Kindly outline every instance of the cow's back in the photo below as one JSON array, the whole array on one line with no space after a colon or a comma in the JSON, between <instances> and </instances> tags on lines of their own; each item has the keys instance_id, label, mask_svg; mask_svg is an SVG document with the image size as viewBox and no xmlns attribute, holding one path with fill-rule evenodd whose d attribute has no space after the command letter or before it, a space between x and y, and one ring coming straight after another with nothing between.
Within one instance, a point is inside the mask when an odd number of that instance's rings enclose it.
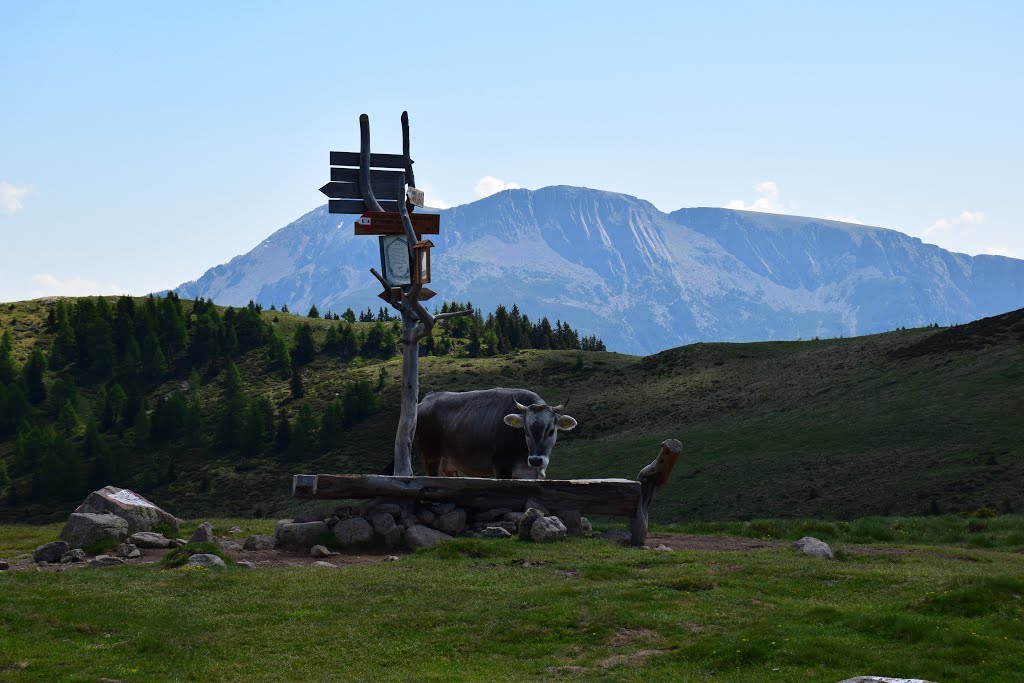
<instances>
[{"instance_id":1,"label":"cow's back","mask_svg":"<svg viewBox=\"0 0 1024 683\"><path fill-rule=\"evenodd\" d=\"M522 431L508 426L502 421L505 415L516 412L515 402L528 405L543 401L537 394L529 390L498 388L464 392L435 392L427 395L419 405L415 441L428 475L441 474L442 462L445 469L458 470L469 476L489 477L496 476L510 477L515 462L526 459L526 444Z\"/></svg>"}]
</instances>

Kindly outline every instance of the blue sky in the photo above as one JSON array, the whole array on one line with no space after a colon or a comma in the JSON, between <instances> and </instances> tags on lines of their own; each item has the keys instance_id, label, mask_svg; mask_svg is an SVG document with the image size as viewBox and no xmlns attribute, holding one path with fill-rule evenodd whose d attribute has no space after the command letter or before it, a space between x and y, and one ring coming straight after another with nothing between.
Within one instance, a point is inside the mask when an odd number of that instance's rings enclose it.
<instances>
[{"instance_id":1,"label":"blue sky","mask_svg":"<svg viewBox=\"0 0 1024 683\"><path fill-rule=\"evenodd\" d=\"M631 3L590 2L310 3L52 3L0 0L0 301L51 294L144 293L177 285L253 247L274 231L324 202L317 190L327 179L327 151L358 149L358 114L370 114L375 151L400 152L399 113L409 110L418 181L435 205L460 205L507 186L581 185L637 195L666 211L688 206L729 206L853 220L897 229L956 251L1024 256L1024 54L1019 33L1024 3L869 2Z\"/></svg>"}]
</instances>

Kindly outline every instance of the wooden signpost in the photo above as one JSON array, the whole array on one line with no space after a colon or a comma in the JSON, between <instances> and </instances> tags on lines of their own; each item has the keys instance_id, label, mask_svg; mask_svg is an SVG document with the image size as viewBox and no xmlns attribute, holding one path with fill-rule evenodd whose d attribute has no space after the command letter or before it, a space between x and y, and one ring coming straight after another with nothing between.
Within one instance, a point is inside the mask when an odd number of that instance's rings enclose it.
<instances>
[{"instance_id":1,"label":"wooden signpost","mask_svg":"<svg viewBox=\"0 0 1024 683\"><path fill-rule=\"evenodd\" d=\"M383 287L381 297L401 313L403 328L401 339L403 355L401 413L395 441L394 474L401 476L412 476L411 451L416 425L419 386L418 381L418 348L420 340L429 335L435 323L442 319L472 313L468 310L432 315L420 303L436 294L423 286L429 279L429 248L434 245L422 235L439 235L440 217L435 214L414 214L415 208L423 205L424 193L416 189L411 157L408 114L404 111L401 118L403 138L402 155L371 153L369 122L367 114L360 115L360 152L330 152L330 181L319 190L329 198L328 207L330 213L359 215L354 228L355 235L379 235L381 250L381 274L374 268L369 269Z\"/></svg>"},{"instance_id":2,"label":"wooden signpost","mask_svg":"<svg viewBox=\"0 0 1024 683\"><path fill-rule=\"evenodd\" d=\"M403 154L371 154L368 116L360 115L360 152L330 152L330 181L319 190L329 197L329 213L355 214L354 234L379 236L382 271L369 270L384 288L379 296L401 312L403 330L401 340L403 355L400 416L394 447L394 475L295 475L292 494L300 498L330 499L392 497L409 500L448 501L470 508L485 510L500 507L522 510L531 498L547 508L577 515L584 513L629 516L631 543L641 546L647 536L648 510L654 495L666 482L680 454L682 445L674 438L664 441L657 459L641 471L636 481L619 479L553 480L515 480L412 476L411 451L416 427L418 399L418 346L421 339L429 335L438 320L472 313L468 310L431 315L420 303L436 294L423 286L431 280L430 241L422 236L440 234L440 216L415 212L416 207L423 206L423 192L416 189L409 148L408 113L402 112Z\"/></svg>"}]
</instances>

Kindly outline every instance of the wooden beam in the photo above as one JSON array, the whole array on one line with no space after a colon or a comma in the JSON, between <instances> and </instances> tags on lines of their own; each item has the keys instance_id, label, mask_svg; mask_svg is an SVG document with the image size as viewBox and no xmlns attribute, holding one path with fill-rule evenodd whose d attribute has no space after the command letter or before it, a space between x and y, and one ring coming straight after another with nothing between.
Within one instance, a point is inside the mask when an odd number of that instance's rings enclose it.
<instances>
[{"instance_id":1,"label":"wooden beam","mask_svg":"<svg viewBox=\"0 0 1024 683\"><path fill-rule=\"evenodd\" d=\"M532 498L551 510L579 510L594 514L604 514L630 517L635 513L642 491L640 482L623 479L538 480L368 475L320 475L295 475L293 482L293 495L306 499L361 499L381 497L393 497L417 500L451 502L470 509L485 510L505 507L520 511L528 499Z\"/></svg>"},{"instance_id":2,"label":"wooden beam","mask_svg":"<svg viewBox=\"0 0 1024 683\"><path fill-rule=\"evenodd\" d=\"M406 164L404 155L396 154L391 154L371 153L369 160L369 166L376 168L392 168L405 170ZM344 152L330 151L330 166L337 166L360 167L360 155L356 152Z\"/></svg>"}]
</instances>

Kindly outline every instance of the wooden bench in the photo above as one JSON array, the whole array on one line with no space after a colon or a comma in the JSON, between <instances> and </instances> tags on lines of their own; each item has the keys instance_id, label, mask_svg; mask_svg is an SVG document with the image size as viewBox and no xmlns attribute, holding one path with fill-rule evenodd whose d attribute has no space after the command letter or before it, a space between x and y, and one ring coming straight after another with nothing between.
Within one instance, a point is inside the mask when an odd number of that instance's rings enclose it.
<instances>
[{"instance_id":1,"label":"wooden bench","mask_svg":"<svg viewBox=\"0 0 1024 683\"><path fill-rule=\"evenodd\" d=\"M295 475L293 481L293 496L303 499L369 499L381 497L434 502L450 502L470 510L485 510L503 508L522 511L531 499L556 514L572 512L628 517L631 545L642 546L647 538L649 508L654 496L666 483L682 451L681 443L673 438L663 442L658 457L638 474L637 480L619 479L534 480L412 476L303 474Z\"/></svg>"}]
</instances>

